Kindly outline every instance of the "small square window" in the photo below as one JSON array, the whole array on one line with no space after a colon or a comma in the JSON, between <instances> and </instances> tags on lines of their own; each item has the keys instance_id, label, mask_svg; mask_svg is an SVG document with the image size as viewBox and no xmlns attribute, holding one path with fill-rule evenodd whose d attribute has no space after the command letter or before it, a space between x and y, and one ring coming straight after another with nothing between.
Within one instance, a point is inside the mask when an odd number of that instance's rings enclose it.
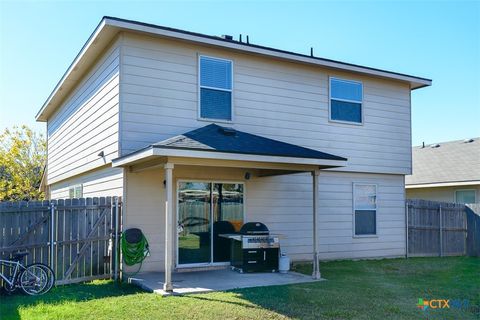
<instances>
[{"instance_id":1,"label":"small square window","mask_svg":"<svg viewBox=\"0 0 480 320\"><path fill-rule=\"evenodd\" d=\"M232 61L202 56L201 55L200 60L200 117L206 119L232 121Z\"/></svg>"},{"instance_id":2,"label":"small square window","mask_svg":"<svg viewBox=\"0 0 480 320\"><path fill-rule=\"evenodd\" d=\"M330 81L330 120L355 123L362 123L363 86L362 83L354 81L331 78Z\"/></svg>"},{"instance_id":3,"label":"small square window","mask_svg":"<svg viewBox=\"0 0 480 320\"><path fill-rule=\"evenodd\" d=\"M70 187L69 190L69 197L70 199L77 198L82 198L83 196L83 187L80 183L79 185L75 185Z\"/></svg>"}]
</instances>

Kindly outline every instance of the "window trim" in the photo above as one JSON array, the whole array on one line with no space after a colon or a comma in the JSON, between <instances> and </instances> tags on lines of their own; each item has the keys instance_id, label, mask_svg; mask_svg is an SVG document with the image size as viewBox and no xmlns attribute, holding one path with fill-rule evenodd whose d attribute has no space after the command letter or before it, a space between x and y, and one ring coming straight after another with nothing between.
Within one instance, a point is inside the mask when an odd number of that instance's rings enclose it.
<instances>
[{"instance_id":1,"label":"window trim","mask_svg":"<svg viewBox=\"0 0 480 320\"><path fill-rule=\"evenodd\" d=\"M216 57L202 54L198 54L197 63L198 61L197 70L197 90L198 88L197 97L198 102L197 105L197 120L204 121L222 123L234 123L234 108L233 104L234 100L233 98L234 86L234 61L230 59ZM231 119L229 120L224 119L206 118L201 117L201 90L202 88L221 91L227 92L231 92ZM201 58L208 58L213 59L230 62L231 64L231 89L225 89L207 86L201 86Z\"/></svg>"},{"instance_id":2,"label":"window trim","mask_svg":"<svg viewBox=\"0 0 480 320\"><path fill-rule=\"evenodd\" d=\"M478 202L477 201L477 190L475 189L456 189L458 190L454 190L454 202L457 203L457 192L460 191L473 191L474 193L474 203Z\"/></svg>"},{"instance_id":3,"label":"window trim","mask_svg":"<svg viewBox=\"0 0 480 320\"><path fill-rule=\"evenodd\" d=\"M329 76L328 85L328 106L329 122L343 124L362 126L364 125L364 86L362 81L356 80L346 79L333 76ZM346 99L332 98L331 90L333 89L331 84L332 80L343 82L360 84L362 89L362 95L360 104L361 110L361 122L355 122L351 121L341 120L332 119L331 104L332 99L338 101L354 103L359 103L359 101L352 100Z\"/></svg>"},{"instance_id":4,"label":"window trim","mask_svg":"<svg viewBox=\"0 0 480 320\"><path fill-rule=\"evenodd\" d=\"M369 182L354 182L352 188L353 188L352 193L353 197L352 202L352 230L353 232L352 237L355 238L378 238L378 184ZM356 235L355 225L356 203L356 186L374 186L375 188L376 203L375 212L375 233L373 234ZM371 209L368 210L364 209L360 209L357 211L371 211Z\"/></svg>"}]
</instances>

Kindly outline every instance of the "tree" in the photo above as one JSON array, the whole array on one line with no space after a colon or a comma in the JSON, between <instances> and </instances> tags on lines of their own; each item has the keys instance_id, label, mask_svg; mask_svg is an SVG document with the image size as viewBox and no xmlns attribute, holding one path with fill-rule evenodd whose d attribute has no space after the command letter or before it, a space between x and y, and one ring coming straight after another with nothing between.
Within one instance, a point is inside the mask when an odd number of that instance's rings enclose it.
<instances>
[{"instance_id":1,"label":"tree","mask_svg":"<svg viewBox=\"0 0 480 320\"><path fill-rule=\"evenodd\" d=\"M43 135L36 133L24 125L19 127L15 125L11 130L6 129L0 135L0 201L40 200L44 199L44 193L39 189L46 161L46 142Z\"/></svg>"}]
</instances>

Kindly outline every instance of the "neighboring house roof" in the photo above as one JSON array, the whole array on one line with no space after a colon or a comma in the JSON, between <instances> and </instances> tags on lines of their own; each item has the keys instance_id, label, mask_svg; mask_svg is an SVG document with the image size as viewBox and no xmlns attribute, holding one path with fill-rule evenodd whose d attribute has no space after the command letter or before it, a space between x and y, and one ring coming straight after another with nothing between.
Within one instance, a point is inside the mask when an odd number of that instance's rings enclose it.
<instances>
[{"instance_id":1,"label":"neighboring house roof","mask_svg":"<svg viewBox=\"0 0 480 320\"><path fill-rule=\"evenodd\" d=\"M113 166L122 166L141 159L153 156L169 156L208 157L210 152L213 156L211 158L220 159L219 154L227 154L226 160L268 161L279 162L295 162L291 159L300 159L295 163L310 164L323 164L340 166L348 160L342 157L264 137L221 126L215 124L211 124L204 127L187 132L162 141L154 144L113 160ZM191 153L179 152L176 151L187 151ZM247 157L240 157L240 155L247 155ZM194 153L199 151L202 153Z\"/></svg>"},{"instance_id":2,"label":"neighboring house roof","mask_svg":"<svg viewBox=\"0 0 480 320\"><path fill-rule=\"evenodd\" d=\"M343 70L365 74L373 76L408 82L411 88L415 89L431 85L432 80L424 78L368 67L322 58L277 49L223 38L145 23L111 17L104 17L80 51L61 79L36 115L37 121L47 121L48 117L54 112L95 61L101 53L111 42L120 31L128 31L140 33L146 33L154 36L170 38L212 46L221 47L244 52L251 54L273 57L279 59Z\"/></svg>"},{"instance_id":3,"label":"neighboring house roof","mask_svg":"<svg viewBox=\"0 0 480 320\"><path fill-rule=\"evenodd\" d=\"M413 147L412 153L413 167L413 174L406 177L406 188L415 188L437 186L443 186L466 185L480 184L480 138L461 140L438 143L423 147L421 146Z\"/></svg>"}]
</instances>

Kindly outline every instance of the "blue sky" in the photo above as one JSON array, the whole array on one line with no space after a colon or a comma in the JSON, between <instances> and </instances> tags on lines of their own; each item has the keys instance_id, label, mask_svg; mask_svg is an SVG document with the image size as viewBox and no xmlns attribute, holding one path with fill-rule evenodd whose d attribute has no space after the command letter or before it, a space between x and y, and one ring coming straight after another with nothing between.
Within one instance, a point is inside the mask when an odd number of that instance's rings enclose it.
<instances>
[{"instance_id":1,"label":"blue sky","mask_svg":"<svg viewBox=\"0 0 480 320\"><path fill-rule=\"evenodd\" d=\"M0 130L15 124L27 124L40 131L45 131L45 124L35 123L34 116L102 17L108 15L174 27L213 35L228 34L248 34L252 43L309 54L310 47L314 47L317 56L425 77L433 79L433 87L412 91L413 144L417 145L424 141L428 143L480 136L480 1L429 2L347 2L343 1L327 2L270 2L262 1L226 2L149 2L131 1L33 2L0 0Z\"/></svg>"}]
</instances>

